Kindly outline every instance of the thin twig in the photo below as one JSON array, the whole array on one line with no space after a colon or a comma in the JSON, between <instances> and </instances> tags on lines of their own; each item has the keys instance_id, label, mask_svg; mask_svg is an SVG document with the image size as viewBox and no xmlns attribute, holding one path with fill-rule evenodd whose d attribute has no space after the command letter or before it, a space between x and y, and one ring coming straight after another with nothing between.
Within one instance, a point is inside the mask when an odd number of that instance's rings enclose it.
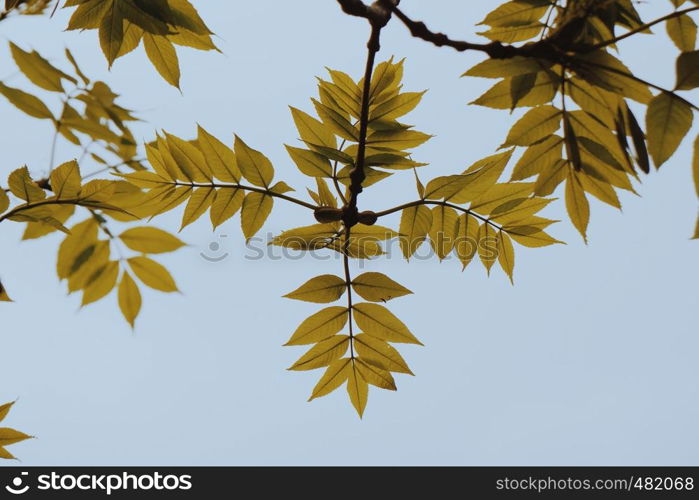
<instances>
[{"instance_id":1,"label":"thin twig","mask_svg":"<svg viewBox=\"0 0 699 500\"><path fill-rule=\"evenodd\" d=\"M657 24L688 13L699 10L699 6L697 6L674 12L645 24L622 35L598 44L593 47L593 49L600 49L616 43L645 30Z\"/></svg>"},{"instance_id":2,"label":"thin twig","mask_svg":"<svg viewBox=\"0 0 699 500\"><path fill-rule=\"evenodd\" d=\"M449 207L470 215L486 223L499 230L503 228L494 223L489 219L471 210L445 201L431 200L417 200L412 202L411 202L376 213L377 218L389 215L413 207L423 205L436 205Z\"/></svg>"},{"instance_id":3,"label":"thin twig","mask_svg":"<svg viewBox=\"0 0 699 500\"><path fill-rule=\"evenodd\" d=\"M281 193L277 193L267 189L250 186L239 184L228 184L212 183L208 184L190 183L184 183L176 181L174 182L164 182L161 184L166 184L196 188L219 188L238 189L255 192L282 199L296 204L302 206L311 210L315 210L319 207L293 197Z\"/></svg>"}]
</instances>

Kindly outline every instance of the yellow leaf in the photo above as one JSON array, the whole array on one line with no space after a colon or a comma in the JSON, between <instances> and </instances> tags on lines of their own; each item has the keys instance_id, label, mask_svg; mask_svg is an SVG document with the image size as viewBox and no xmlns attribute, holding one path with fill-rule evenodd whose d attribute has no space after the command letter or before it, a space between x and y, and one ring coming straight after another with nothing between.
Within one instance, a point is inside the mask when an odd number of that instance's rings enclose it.
<instances>
[{"instance_id":1,"label":"yellow leaf","mask_svg":"<svg viewBox=\"0 0 699 500\"><path fill-rule=\"evenodd\" d=\"M515 262L514 248L511 240L509 236L501 230L498 233L498 241L497 245L498 251L498 260L501 266L508 276L513 284L513 273Z\"/></svg>"},{"instance_id":2,"label":"yellow leaf","mask_svg":"<svg viewBox=\"0 0 699 500\"><path fill-rule=\"evenodd\" d=\"M344 327L348 319L348 308L337 306L332 306L324 309L304 320L285 345L304 345L319 342L335 335Z\"/></svg>"},{"instance_id":3,"label":"yellow leaf","mask_svg":"<svg viewBox=\"0 0 699 500\"><path fill-rule=\"evenodd\" d=\"M517 56L516 57L504 59L489 59L477 64L461 76L472 76L486 78L502 78L511 77L539 71L545 69L551 63L541 62L537 59Z\"/></svg>"},{"instance_id":4,"label":"yellow leaf","mask_svg":"<svg viewBox=\"0 0 699 500\"><path fill-rule=\"evenodd\" d=\"M561 116L561 111L550 105L544 105L532 109L525 114L511 129L506 140L504 145L509 146L515 145L520 146L529 146L549 136L558 130L560 126Z\"/></svg>"},{"instance_id":5,"label":"yellow leaf","mask_svg":"<svg viewBox=\"0 0 699 500\"><path fill-rule=\"evenodd\" d=\"M181 186L176 188L172 185L170 188L166 189L155 199L153 204L148 207L149 214L154 216L174 209L190 197L193 190L193 188L189 186Z\"/></svg>"},{"instance_id":6,"label":"yellow leaf","mask_svg":"<svg viewBox=\"0 0 699 500\"><path fill-rule=\"evenodd\" d=\"M418 205L403 210L399 229L401 234L400 243L401 249L405 258L409 259L424 241L432 224L432 213L429 208L423 205Z\"/></svg>"},{"instance_id":7,"label":"yellow leaf","mask_svg":"<svg viewBox=\"0 0 699 500\"><path fill-rule=\"evenodd\" d=\"M4 212L9 208L10 202L9 198L4 189L0 188L0 214Z\"/></svg>"},{"instance_id":8,"label":"yellow leaf","mask_svg":"<svg viewBox=\"0 0 699 500\"><path fill-rule=\"evenodd\" d=\"M97 244L98 228L98 223L94 218L90 218L74 226L71 230L71 234L66 237L59 247L57 262L57 272L59 279L67 279L76 267L76 262L81 254L88 248Z\"/></svg>"},{"instance_id":9,"label":"yellow leaf","mask_svg":"<svg viewBox=\"0 0 699 500\"><path fill-rule=\"evenodd\" d=\"M676 64L677 82L676 86L677 90L690 90L699 87L699 51L681 53L677 60Z\"/></svg>"},{"instance_id":10,"label":"yellow leaf","mask_svg":"<svg viewBox=\"0 0 699 500\"><path fill-rule=\"evenodd\" d=\"M511 238L521 245L531 248L537 248L551 245L562 242L553 238L540 228L533 225L524 225L520 226L507 226L503 228Z\"/></svg>"},{"instance_id":11,"label":"yellow leaf","mask_svg":"<svg viewBox=\"0 0 699 500\"><path fill-rule=\"evenodd\" d=\"M370 226L361 223L352 227L351 234L352 238L371 240L376 241L382 241L389 240L398 236L396 232L389 228L375 224Z\"/></svg>"},{"instance_id":12,"label":"yellow leaf","mask_svg":"<svg viewBox=\"0 0 699 500\"><path fill-rule=\"evenodd\" d=\"M478 241L479 223L476 218L469 214L462 214L459 219L457 235L457 240L455 244L455 248L457 256L462 264L462 270L472 261L478 250Z\"/></svg>"},{"instance_id":13,"label":"yellow leaf","mask_svg":"<svg viewBox=\"0 0 699 500\"><path fill-rule=\"evenodd\" d=\"M343 335L336 335L320 342L313 347L290 367L289 370L300 371L310 370L328 366L334 361L342 357L347 351L349 344L349 336Z\"/></svg>"},{"instance_id":14,"label":"yellow leaf","mask_svg":"<svg viewBox=\"0 0 699 500\"><path fill-rule=\"evenodd\" d=\"M365 333L386 341L400 343L410 343L422 345L412 334L404 324L387 309L381 305L369 303L361 303L353 305L353 312L354 318L358 326Z\"/></svg>"},{"instance_id":15,"label":"yellow leaf","mask_svg":"<svg viewBox=\"0 0 699 500\"><path fill-rule=\"evenodd\" d=\"M352 287L356 293L360 295L363 299L373 302L385 302L392 299L412 293L411 291L399 284L382 273L374 272L368 272L360 275L352 280Z\"/></svg>"},{"instance_id":16,"label":"yellow leaf","mask_svg":"<svg viewBox=\"0 0 699 500\"><path fill-rule=\"evenodd\" d=\"M77 161L73 160L63 164L52 171L50 177L50 182L51 188L57 199L69 199L77 197L81 190L82 179Z\"/></svg>"},{"instance_id":17,"label":"yellow leaf","mask_svg":"<svg viewBox=\"0 0 699 500\"><path fill-rule=\"evenodd\" d=\"M163 266L157 262L147 257L140 256L128 259L128 263L135 274L144 284L156 290L167 292L174 292L178 291L176 284L168 270Z\"/></svg>"},{"instance_id":18,"label":"yellow leaf","mask_svg":"<svg viewBox=\"0 0 699 500\"><path fill-rule=\"evenodd\" d=\"M343 384L349 377L351 369L351 358L343 358L334 361L331 363L313 390L309 401L326 395L332 392Z\"/></svg>"},{"instance_id":19,"label":"yellow leaf","mask_svg":"<svg viewBox=\"0 0 699 500\"><path fill-rule=\"evenodd\" d=\"M309 150L292 147L287 145L286 148L288 153L300 171L304 174L311 177L332 177L332 167L330 161L326 158L318 153Z\"/></svg>"},{"instance_id":20,"label":"yellow leaf","mask_svg":"<svg viewBox=\"0 0 699 500\"><path fill-rule=\"evenodd\" d=\"M65 50L66 59L67 58L73 67L76 73L82 80L85 85L89 85L90 81L88 77L84 75L77 63L77 62L72 53L67 47Z\"/></svg>"},{"instance_id":21,"label":"yellow leaf","mask_svg":"<svg viewBox=\"0 0 699 500\"><path fill-rule=\"evenodd\" d=\"M154 227L143 226L129 229L121 233L119 237L126 245L130 249L143 253L154 254L173 252L186 245L180 239L165 231Z\"/></svg>"},{"instance_id":22,"label":"yellow leaf","mask_svg":"<svg viewBox=\"0 0 699 500\"><path fill-rule=\"evenodd\" d=\"M313 278L294 291L284 296L287 298L309 302L318 303L328 303L336 301L344 294L347 285L344 280L336 276L327 274Z\"/></svg>"},{"instance_id":23,"label":"yellow leaf","mask_svg":"<svg viewBox=\"0 0 699 500\"><path fill-rule=\"evenodd\" d=\"M673 155L692 126L693 120L693 112L688 103L669 93L662 92L651 100L647 110L646 122L648 149L655 164L658 168L663 164Z\"/></svg>"},{"instance_id":24,"label":"yellow leaf","mask_svg":"<svg viewBox=\"0 0 699 500\"><path fill-rule=\"evenodd\" d=\"M568 174L568 178L566 183L565 198L567 211L571 220L582 236L586 243L587 241L586 231L589 222L590 214L589 204L581 184L577 176L571 168Z\"/></svg>"},{"instance_id":25,"label":"yellow leaf","mask_svg":"<svg viewBox=\"0 0 699 500\"><path fill-rule=\"evenodd\" d=\"M402 116L413 110L420 102L425 92L408 92L400 94L380 104L370 112L370 121L385 120L392 120Z\"/></svg>"},{"instance_id":26,"label":"yellow leaf","mask_svg":"<svg viewBox=\"0 0 699 500\"><path fill-rule=\"evenodd\" d=\"M190 224L194 222L202 216L211 206L216 195L216 190L212 187L202 187L194 189L185 209L182 220L180 231Z\"/></svg>"},{"instance_id":27,"label":"yellow leaf","mask_svg":"<svg viewBox=\"0 0 699 500\"><path fill-rule=\"evenodd\" d=\"M519 1L515 0L504 3L489 13L486 17L479 25L488 25L492 27L512 27L525 25L536 24L547 12L549 5L543 2L539 2Z\"/></svg>"},{"instance_id":28,"label":"yellow leaf","mask_svg":"<svg viewBox=\"0 0 699 500\"><path fill-rule=\"evenodd\" d=\"M511 180L522 180L538 174L545 168L555 164L562 156L563 139L559 136L553 135L545 140L532 146L527 149L515 166L512 175Z\"/></svg>"},{"instance_id":29,"label":"yellow leaf","mask_svg":"<svg viewBox=\"0 0 699 500\"><path fill-rule=\"evenodd\" d=\"M45 199L47 194L31 179L27 167L23 167L12 172L8 178L8 185L11 192L16 196L28 202L33 202Z\"/></svg>"},{"instance_id":30,"label":"yellow leaf","mask_svg":"<svg viewBox=\"0 0 699 500\"><path fill-rule=\"evenodd\" d=\"M22 432L9 428L0 428L0 447L7 446L13 444L32 438L33 437Z\"/></svg>"},{"instance_id":31,"label":"yellow leaf","mask_svg":"<svg viewBox=\"0 0 699 500\"><path fill-rule=\"evenodd\" d=\"M327 224L316 224L293 229L284 232L274 238L271 242L271 244L299 250L304 250L320 248L325 248L332 239L340 233L340 224Z\"/></svg>"},{"instance_id":32,"label":"yellow leaf","mask_svg":"<svg viewBox=\"0 0 699 500\"><path fill-rule=\"evenodd\" d=\"M235 155L233 151L215 137L200 126L198 128L198 144L209 167L216 178L224 182L238 183L240 180L241 173L238 167Z\"/></svg>"},{"instance_id":33,"label":"yellow leaf","mask_svg":"<svg viewBox=\"0 0 699 500\"><path fill-rule=\"evenodd\" d=\"M8 295L6 290L1 281L0 283L0 302L12 302L12 300Z\"/></svg>"},{"instance_id":34,"label":"yellow leaf","mask_svg":"<svg viewBox=\"0 0 699 500\"><path fill-rule=\"evenodd\" d=\"M690 16L684 14L684 15L673 17L666 21L666 28L669 36L677 47L682 52L689 52L695 49L697 34L697 26Z\"/></svg>"},{"instance_id":35,"label":"yellow leaf","mask_svg":"<svg viewBox=\"0 0 699 500\"><path fill-rule=\"evenodd\" d=\"M475 200L491 189L497 182L508 163L514 151L514 147L504 152L486 157L476 162L463 172L463 174L469 176L470 180L462 189L447 198L451 203L461 204Z\"/></svg>"},{"instance_id":36,"label":"yellow leaf","mask_svg":"<svg viewBox=\"0 0 699 500\"><path fill-rule=\"evenodd\" d=\"M443 260L453 249L455 243L458 227L458 213L452 208L439 205L432 209L432 226L429 233L432 246L440 260Z\"/></svg>"},{"instance_id":37,"label":"yellow leaf","mask_svg":"<svg viewBox=\"0 0 699 500\"><path fill-rule=\"evenodd\" d=\"M119 270L119 263L116 261L110 261L101 269L97 271L97 275L92 279L90 284L85 287L83 293L81 306L85 306L101 299L110 293L115 286L118 278Z\"/></svg>"},{"instance_id":38,"label":"yellow leaf","mask_svg":"<svg viewBox=\"0 0 699 500\"><path fill-rule=\"evenodd\" d=\"M95 29L99 27L100 21L104 16L104 12L110 5L110 3L103 0L89 0L81 3L71 17L67 28L68 30L85 29Z\"/></svg>"},{"instance_id":39,"label":"yellow leaf","mask_svg":"<svg viewBox=\"0 0 699 500\"><path fill-rule=\"evenodd\" d=\"M476 179L475 175L465 175L451 175L438 177L428 182L427 186L425 187L424 196L425 199L442 199L449 200Z\"/></svg>"},{"instance_id":40,"label":"yellow leaf","mask_svg":"<svg viewBox=\"0 0 699 500\"><path fill-rule=\"evenodd\" d=\"M162 36L155 36L149 33L145 33L143 37L145 51L148 57L162 77L169 83L179 89L180 71L177 54L173 44L166 38Z\"/></svg>"},{"instance_id":41,"label":"yellow leaf","mask_svg":"<svg viewBox=\"0 0 699 500\"><path fill-rule=\"evenodd\" d=\"M39 208L51 219L38 222L29 222L22 236L22 240L27 240L40 238L57 230L65 231L63 225L75 212L75 205L48 205Z\"/></svg>"},{"instance_id":42,"label":"yellow leaf","mask_svg":"<svg viewBox=\"0 0 699 500\"><path fill-rule=\"evenodd\" d=\"M104 14L99 25L99 37L102 50L109 63L110 67L119 54L124 37L123 27L124 19L121 9L122 0L104 0L105 6Z\"/></svg>"},{"instance_id":43,"label":"yellow leaf","mask_svg":"<svg viewBox=\"0 0 699 500\"><path fill-rule=\"evenodd\" d=\"M271 162L267 157L258 151L251 148L241 139L236 134L234 148L238 165L244 177L253 184L257 186L268 187L271 183L273 178L274 172Z\"/></svg>"},{"instance_id":44,"label":"yellow leaf","mask_svg":"<svg viewBox=\"0 0 699 500\"><path fill-rule=\"evenodd\" d=\"M17 458L13 455L3 447L0 447L0 458L5 459L11 460Z\"/></svg>"},{"instance_id":45,"label":"yellow leaf","mask_svg":"<svg viewBox=\"0 0 699 500\"><path fill-rule=\"evenodd\" d=\"M290 108L293 119L302 140L307 143L316 144L330 148L336 148L337 144L335 136L331 130L323 123L304 112L291 106Z\"/></svg>"},{"instance_id":46,"label":"yellow leaf","mask_svg":"<svg viewBox=\"0 0 699 500\"><path fill-rule=\"evenodd\" d=\"M279 181L269 188L270 192L278 194L282 194L295 191L295 189L291 187L283 181Z\"/></svg>"},{"instance_id":47,"label":"yellow leaf","mask_svg":"<svg viewBox=\"0 0 699 500\"><path fill-rule=\"evenodd\" d=\"M241 220L241 226L247 241L251 238L261 229L272 210L273 206L273 201L272 197L261 193L251 192L246 195L242 205Z\"/></svg>"},{"instance_id":48,"label":"yellow leaf","mask_svg":"<svg viewBox=\"0 0 699 500\"><path fill-rule=\"evenodd\" d=\"M89 286L99 270L108 263L110 255L110 246L109 241L102 240L88 247L76 258L68 278L68 291L71 293Z\"/></svg>"},{"instance_id":49,"label":"yellow leaf","mask_svg":"<svg viewBox=\"0 0 699 500\"><path fill-rule=\"evenodd\" d=\"M15 402L16 401L11 401L13 402L6 403L2 405L0 405L0 422L4 420L4 419L8 414Z\"/></svg>"},{"instance_id":50,"label":"yellow leaf","mask_svg":"<svg viewBox=\"0 0 699 500\"><path fill-rule=\"evenodd\" d=\"M392 59L382 62L375 67L372 76L370 84L370 104L373 104L377 97L384 93L388 89L394 87L399 76L397 72L398 64L393 64ZM363 78L359 83L359 87L363 86Z\"/></svg>"},{"instance_id":51,"label":"yellow leaf","mask_svg":"<svg viewBox=\"0 0 699 500\"><path fill-rule=\"evenodd\" d=\"M699 134L696 139L694 144L693 167L693 174L696 192L699 197Z\"/></svg>"},{"instance_id":52,"label":"yellow leaf","mask_svg":"<svg viewBox=\"0 0 699 500\"><path fill-rule=\"evenodd\" d=\"M213 174L206 163L202 152L195 146L189 142L179 138L170 134L166 134L168 150L174 160L179 168L190 181L199 182L212 182L213 178ZM161 151L164 159L167 156Z\"/></svg>"},{"instance_id":53,"label":"yellow leaf","mask_svg":"<svg viewBox=\"0 0 699 500\"><path fill-rule=\"evenodd\" d=\"M351 366L346 386L349 398L361 419L365 410L368 399L368 384L360 375L357 361L353 359Z\"/></svg>"},{"instance_id":54,"label":"yellow leaf","mask_svg":"<svg viewBox=\"0 0 699 500\"><path fill-rule=\"evenodd\" d=\"M54 116L46 105L39 99L35 96L18 89L6 86L0 81L0 93L4 95L15 107L27 114L38 119L45 119L54 120Z\"/></svg>"},{"instance_id":55,"label":"yellow leaf","mask_svg":"<svg viewBox=\"0 0 699 500\"><path fill-rule=\"evenodd\" d=\"M355 364L358 372L363 380L370 384L383 389L392 390L396 390L395 382L390 372L384 369L372 364L364 362L361 358L355 360Z\"/></svg>"},{"instance_id":56,"label":"yellow leaf","mask_svg":"<svg viewBox=\"0 0 699 500\"><path fill-rule=\"evenodd\" d=\"M216 195L211 207L210 214L211 221L214 229L235 215L242 206L245 196L244 190L236 188L220 188L216 191Z\"/></svg>"},{"instance_id":57,"label":"yellow leaf","mask_svg":"<svg viewBox=\"0 0 699 500\"><path fill-rule=\"evenodd\" d=\"M481 261L489 274L492 267L498 257L497 250L497 243L498 241L493 228L490 223L486 222L481 224L478 233L478 253Z\"/></svg>"},{"instance_id":58,"label":"yellow leaf","mask_svg":"<svg viewBox=\"0 0 699 500\"><path fill-rule=\"evenodd\" d=\"M407 364L397 350L384 341L366 334L359 334L354 337L354 347L361 359L367 363L372 364L388 371L408 374L413 375Z\"/></svg>"},{"instance_id":59,"label":"yellow leaf","mask_svg":"<svg viewBox=\"0 0 699 500\"><path fill-rule=\"evenodd\" d=\"M311 99L319 116L324 124L331 129L333 133L343 139L355 142L358 142L359 136L359 132L355 126L351 124L348 120L339 113L314 99Z\"/></svg>"},{"instance_id":60,"label":"yellow leaf","mask_svg":"<svg viewBox=\"0 0 699 500\"><path fill-rule=\"evenodd\" d=\"M388 130L386 131L374 131L368 136L367 141L368 147L383 148L389 148L401 150L414 148L424 143L433 137L433 136L414 130Z\"/></svg>"},{"instance_id":61,"label":"yellow leaf","mask_svg":"<svg viewBox=\"0 0 699 500\"><path fill-rule=\"evenodd\" d=\"M321 207L322 206L337 208L337 201L334 195L333 195L324 179L316 177L316 182L318 195Z\"/></svg>"},{"instance_id":62,"label":"yellow leaf","mask_svg":"<svg viewBox=\"0 0 699 500\"><path fill-rule=\"evenodd\" d=\"M26 52L10 41L10 47L13 58L18 67L31 82L43 89L58 92L63 92L63 88L61 80L65 78L77 84L77 81L72 77L64 73L56 68L35 51Z\"/></svg>"}]
</instances>

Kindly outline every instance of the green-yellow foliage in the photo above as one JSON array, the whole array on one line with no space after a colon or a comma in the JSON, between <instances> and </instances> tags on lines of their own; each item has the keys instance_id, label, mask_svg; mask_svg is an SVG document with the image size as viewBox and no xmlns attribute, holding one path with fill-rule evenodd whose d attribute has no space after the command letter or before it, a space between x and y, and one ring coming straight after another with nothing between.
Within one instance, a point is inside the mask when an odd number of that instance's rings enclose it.
<instances>
[{"instance_id":1,"label":"green-yellow foliage","mask_svg":"<svg viewBox=\"0 0 699 500\"><path fill-rule=\"evenodd\" d=\"M291 163L311 181L297 198L289 185L274 178L278 171L266 155L236 135L228 145L199 126L194 137L183 139L163 131L144 145L145 162L127 125L135 116L116 102L118 96L103 82L89 80L69 51L65 52L72 71L61 70L34 51L9 44L16 65L33 85L63 98L57 113L36 95L0 83L0 93L25 114L53 123L55 132L79 147L99 143L101 152L88 151L90 158L116 177L85 182L79 161L69 161L53 169L48 179L34 179L26 167L13 171L0 195L0 220L26 223L25 239L39 238L55 231L67 233L58 251L57 274L71 292L81 291L83 306L101 299L115 289L124 318L133 326L143 305L140 284L165 293L178 291L175 279L152 256L177 250L185 245L178 237L146 224L151 218L181 207L181 230L207 214L214 229L240 213L241 234L248 240L260 231L277 204L289 202L313 211L313 217L271 239L270 244L296 249L339 253L344 267L312 278L284 296L325 306L301 322L285 344L308 349L289 370L324 370L309 399L322 397L345 385L349 400L361 417L366 408L370 386L396 391L395 373L413 375L405 359L392 344L422 344L407 326L383 304L413 292L380 272L350 273L349 260L381 257L387 240L398 238L403 256L409 260L426 241L441 261L455 255L463 268L478 259L489 273L497 264L512 282L518 247L540 248L561 242L545 232L555 221L540 215L559 190L571 222L586 241L591 218L590 196L620 210L619 191L634 192L641 175L668 162L691 129L697 107L682 93L699 88L699 53L696 49L696 7L690 7L645 25L630 0L555 2L547 0L512 0L499 5L483 19L481 36L519 51L481 61L462 75L499 80L472 104L513 112L525 108L505 135L500 151L475 162L461 172L420 181L427 163L413 159L413 151L432 137L401 121L419 104L424 94L403 89L404 61L391 58L374 66L368 82L331 68L318 82L318 95L307 108L290 107L300 142L286 147ZM100 45L110 65L143 42L147 56L167 82L179 87L180 69L174 44L216 51L208 29L188 0L67 0L62 6L74 9L68 29L98 29ZM678 50L675 89L666 89L635 76L616 52L625 37L646 33L661 21ZM415 175L417 194L400 206L369 212L351 203L358 193L351 174L363 164L363 189L385 186L392 175ZM699 137L696 138L692 174L699 194ZM391 214L401 214L396 228L382 225ZM24 13L46 5L35 1L22 8ZM0 283L0 301L12 300ZM113 226L127 223L128 227L115 233ZM688 2L672 1L676 10ZM635 117L645 108L645 121ZM69 224L77 214L87 216Z\"/></svg>"}]
</instances>

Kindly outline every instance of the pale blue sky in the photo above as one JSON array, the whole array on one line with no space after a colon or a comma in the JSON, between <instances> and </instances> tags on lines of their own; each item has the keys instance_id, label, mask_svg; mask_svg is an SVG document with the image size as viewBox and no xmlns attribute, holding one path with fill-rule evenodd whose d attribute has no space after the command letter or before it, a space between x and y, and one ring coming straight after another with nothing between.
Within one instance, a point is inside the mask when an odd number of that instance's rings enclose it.
<instances>
[{"instance_id":1,"label":"pale blue sky","mask_svg":"<svg viewBox=\"0 0 699 500\"><path fill-rule=\"evenodd\" d=\"M294 373L285 370L304 350L281 346L301 320L319 307L280 298L315 274L341 273L341 262L247 260L237 217L213 233L204 218L181 234L192 246L164 258L185 294L169 296L149 291L134 334L121 319L114 296L79 312L79 297L67 297L54 272L58 236L20 244L20 225L1 225L0 272L16 303L0 305L3 358L0 368L0 402L21 398L6 422L40 438L11 447L26 465L308 464L463 464L468 465L699 464L699 336L696 332L697 244L688 240L695 223L697 203L690 173L691 144L688 140L661 172L653 172L638 189L642 197L623 195L624 214L593 201L589 247L566 220L550 231L569 245L537 249L518 248L514 288L500 270L488 278L478 262L462 273L457 262L417 261L406 264L394 249L391 258L367 263L365 268L384 272L416 292L389 305L426 345L401 349L417 377L398 376L398 393L372 390L364 420L358 420L343 390L309 404L305 401L321 372ZM303 2L194 2L215 32L224 55L181 50L183 95L165 84L149 66L141 49L121 60L108 72L94 32L64 34L65 12L52 19L16 19L0 23L0 37L37 50L61 66L63 48L68 45L91 76L106 80L145 121L136 128L143 139L160 127L183 137L194 135L197 122L230 143L234 132L273 159L278 176L301 191L307 180L293 168L282 145L296 139L287 104L309 110L317 76L327 65L359 76L364 63L365 23L343 15L333 0L307 0ZM416 152L415 158L430 162L422 178L459 171L497 148L513 120L505 112L465 106L491 82L458 76L482 57L436 48L410 38L403 27L393 22L385 31L380 57L406 57L405 86L411 90L430 89L409 122L437 137ZM1 98L3 174L25 163L38 175L46 172L51 134L49 125L23 116ZM404 1L404 10L453 35L475 39L474 28L492 2L420 2ZM664 35L625 43L623 55L632 68L657 83L672 87L675 49ZM368 190L360 201L366 208L383 209L416 196L410 173L396 177L389 191ZM278 205L263 234L311 223L305 210ZM230 257L215 265L198 255L216 240ZM668 12L670 1L639 5L646 19ZM0 79L15 72L6 44L0 48ZM180 211L156 220L160 226L176 231ZM547 208L547 216L565 219L562 201ZM62 146L57 159L69 160L75 152ZM25 87L24 79L14 75L6 83Z\"/></svg>"}]
</instances>

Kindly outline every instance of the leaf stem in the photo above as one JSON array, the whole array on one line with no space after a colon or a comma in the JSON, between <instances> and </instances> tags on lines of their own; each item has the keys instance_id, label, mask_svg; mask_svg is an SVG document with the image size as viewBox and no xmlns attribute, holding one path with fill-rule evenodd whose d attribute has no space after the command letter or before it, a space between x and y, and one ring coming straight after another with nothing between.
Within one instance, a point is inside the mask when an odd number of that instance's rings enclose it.
<instances>
[{"instance_id":1,"label":"leaf stem","mask_svg":"<svg viewBox=\"0 0 699 500\"><path fill-rule=\"evenodd\" d=\"M699 111L699 107L688 100L682 97L673 91L669 90L638 77L634 75L610 66L594 62L577 59L572 59L575 61L584 65L590 65L628 78L657 90L671 95L681 101L682 101L696 111Z\"/></svg>"},{"instance_id":2,"label":"leaf stem","mask_svg":"<svg viewBox=\"0 0 699 500\"><path fill-rule=\"evenodd\" d=\"M600 49L616 43L634 35L664 21L695 11L699 10L699 6L696 6L682 10L676 11L655 20L647 23L624 34L614 38L598 44L593 47L593 49Z\"/></svg>"},{"instance_id":3,"label":"leaf stem","mask_svg":"<svg viewBox=\"0 0 699 500\"><path fill-rule=\"evenodd\" d=\"M170 184L178 186L195 187L195 188L200 187L238 189L255 192L282 199L296 204L312 210L316 209L319 207L304 201L281 193L277 193L267 189L256 187L239 184L228 184L212 183L208 184L190 183L184 183L176 181L174 182L165 182L162 184Z\"/></svg>"},{"instance_id":4,"label":"leaf stem","mask_svg":"<svg viewBox=\"0 0 699 500\"><path fill-rule=\"evenodd\" d=\"M355 357L354 350L353 311L352 291L351 284L352 281L349 264L349 251L351 228L350 226L345 226L345 241L343 247L343 260L345 276L345 280L347 289L348 307L349 337L350 351L352 361Z\"/></svg>"},{"instance_id":5,"label":"leaf stem","mask_svg":"<svg viewBox=\"0 0 699 500\"><path fill-rule=\"evenodd\" d=\"M489 219L471 210L445 201L431 200L418 200L376 213L377 218L383 217L403 210L409 208L422 205L436 205L449 207L470 215L493 227L498 230L502 230L502 227L494 223Z\"/></svg>"}]
</instances>

